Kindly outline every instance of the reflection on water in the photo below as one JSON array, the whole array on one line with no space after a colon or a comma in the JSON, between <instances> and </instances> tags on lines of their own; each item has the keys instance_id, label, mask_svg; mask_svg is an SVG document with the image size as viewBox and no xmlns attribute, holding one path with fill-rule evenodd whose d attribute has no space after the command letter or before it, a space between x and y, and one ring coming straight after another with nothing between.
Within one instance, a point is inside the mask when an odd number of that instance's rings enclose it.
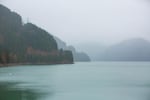
<instances>
[{"instance_id":1,"label":"reflection on water","mask_svg":"<svg viewBox=\"0 0 150 100\"><path fill-rule=\"evenodd\" d=\"M5 68L0 68L0 100L93 100L146 100L150 100L150 63L148 62L111 62L94 62L92 63L78 63L71 65L61 65L41 66L43 65L37 66L25 66Z\"/></svg>"},{"instance_id":2,"label":"reflection on water","mask_svg":"<svg viewBox=\"0 0 150 100\"><path fill-rule=\"evenodd\" d=\"M14 88L20 83L15 82L11 83L13 82L1 82L0 85L0 100L38 100L46 94L46 93L39 92L38 90L30 89L24 89Z\"/></svg>"}]
</instances>

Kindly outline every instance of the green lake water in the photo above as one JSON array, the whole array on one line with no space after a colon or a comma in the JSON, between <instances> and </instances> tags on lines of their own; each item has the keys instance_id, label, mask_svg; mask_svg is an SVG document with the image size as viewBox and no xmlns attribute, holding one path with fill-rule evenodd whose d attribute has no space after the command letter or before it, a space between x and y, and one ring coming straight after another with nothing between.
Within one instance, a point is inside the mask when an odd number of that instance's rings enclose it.
<instances>
[{"instance_id":1,"label":"green lake water","mask_svg":"<svg viewBox=\"0 0 150 100\"><path fill-rule=\"evenodd\" d=\"M53 65L25 66L21 66L0 68L0 100L150 100L150 62L96 62L82 63L78 63L65 65Z\"/></svg>"}]
</instances>

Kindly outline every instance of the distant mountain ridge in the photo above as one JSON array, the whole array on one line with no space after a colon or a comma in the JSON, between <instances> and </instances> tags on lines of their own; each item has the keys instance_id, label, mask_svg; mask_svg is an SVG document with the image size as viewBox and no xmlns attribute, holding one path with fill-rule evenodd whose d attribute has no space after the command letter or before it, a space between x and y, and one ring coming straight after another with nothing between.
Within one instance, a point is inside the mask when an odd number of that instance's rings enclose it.
<instances>
[{"instance_id":1,"label":"distant mountain ridge","mask_svg":"<svg viewBox=\"0 0 150 100\"><path fill-rule=\"evenodd\" d=\"M73 63L73 56L71 51L67 50L59 50L57 46L56 39L55 41L54 37L44 30L35 25L31 23L22 24L22 19L20 15L14 12L13 12L4 6L0 4L0 64L24 64L54 64L69 63Z\"/></svg>"},{"instance_id":2,"label":"distant mountain ridge","mask_svg":"<svg viewBox=\"0 0 150 100\"><path fill-rule=\"evenodd\" d=\"M58 45L59 50L60 49L72 51L74 60L75 61L87 62L91 61L90 57L85 53L84 52L80 52L76 51L76 49L72 46L67 46L67 44L63 41L57 37L54 37Z\"/></svg>"},{"instance_id":3,"label":"distant mountain ridge","mask_svg":"<svg viewBox=\"0 0 150 100\"><path fill-rule=\"evenodd\" d=\"M105 51L105 50L107 47L107 46L100 43L95 43L97 42L93 43L95 42L92 43L92 42L88 43L80 43L75 45L75 48L76 46L77 50L82 51L88 54L92 61L98 61L99 59L99 53Z\"/></svg>"},{"instance_id":4,"label":"distant mountain ridge","mask_svg":"<svg viewBox=\"0 0 150 100\"><path fill-rule=\"evenodd\" d=\"M99 60L102 61L150 61L150 42L141 38L134 38L136 39L131 39L123 41L122 42L112 46L108 48L100 55L98 56L100 57Z\"/></svg>"}]
</instances>

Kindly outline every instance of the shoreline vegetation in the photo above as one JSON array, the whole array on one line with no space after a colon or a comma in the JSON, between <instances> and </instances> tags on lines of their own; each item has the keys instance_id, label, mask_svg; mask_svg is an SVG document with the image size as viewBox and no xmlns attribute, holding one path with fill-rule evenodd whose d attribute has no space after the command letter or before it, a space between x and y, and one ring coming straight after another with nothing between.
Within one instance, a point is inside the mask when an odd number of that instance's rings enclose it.
<instances>
[{"instance_id":1,"label":"shoreline vegetation","mask_svg":"<svg viewBox=\"0 0 150 100\"><path fill-rule=\"evenodd\" d=\"M15 12L12 12L11 10L0 4L0 67L2 66L6 66L25 65L43 65L62 64L73 64L74 62L72 51L68 50L59 49L56 41L52 35L43 29L31 23L23 23L22 20L21 16Z\"/></svg>"}]
</instances>

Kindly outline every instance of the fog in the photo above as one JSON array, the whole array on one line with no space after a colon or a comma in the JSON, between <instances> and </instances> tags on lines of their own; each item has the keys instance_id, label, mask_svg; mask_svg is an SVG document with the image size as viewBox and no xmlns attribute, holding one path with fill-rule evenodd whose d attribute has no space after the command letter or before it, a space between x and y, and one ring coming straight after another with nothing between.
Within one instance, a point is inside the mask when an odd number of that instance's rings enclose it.
<instances>
[{"instance_id":1,"label":"fog","mask_svg":"<svg viewBox=\"0 0 150 100\"><path fill-rule=\"evenodd\" d=\"M150 1L148 0L1 0L1 3L8 7L13 11L17 12L18 13L23 17L24 23L29 22L31 22L43 28L52 34L60 38L69 44L89 43L113 44L129 38L144 38L150 40Z\"/></svg>"}]
</instances>

